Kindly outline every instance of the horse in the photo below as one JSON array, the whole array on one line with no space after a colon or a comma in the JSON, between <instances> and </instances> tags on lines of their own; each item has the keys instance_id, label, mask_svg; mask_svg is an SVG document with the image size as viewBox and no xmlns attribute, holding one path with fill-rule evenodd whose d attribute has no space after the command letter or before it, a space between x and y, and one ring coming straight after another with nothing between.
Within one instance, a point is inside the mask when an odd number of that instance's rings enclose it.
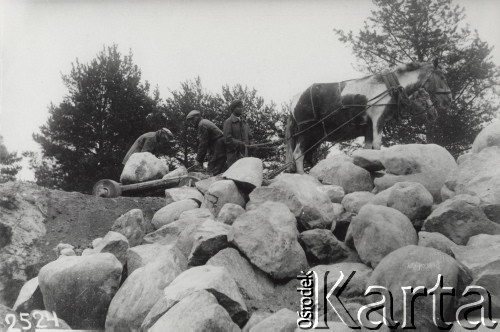
<instances>
[{"instance_id":1,"label":"horse","mask_svg":"<svg viewBox=\"0 0 500 332\"><path fill-rule=\"evenodd\" d=\"M356 79L334 83L315 83L293 98L286 127L286 157L290 172L304 173L304 158L312 163L312 154L319 144L325 141L338 142L364 136L365 140L364 149L380 149L382 144L382 132L385 125L390 119L399 119L405 116L426 117L428 121L436 120L439 111L449 109L453 97L444 75L444 70L436 60L432 63L411 63L398 66L389 71Z\"/></svg>"}]
</instances>

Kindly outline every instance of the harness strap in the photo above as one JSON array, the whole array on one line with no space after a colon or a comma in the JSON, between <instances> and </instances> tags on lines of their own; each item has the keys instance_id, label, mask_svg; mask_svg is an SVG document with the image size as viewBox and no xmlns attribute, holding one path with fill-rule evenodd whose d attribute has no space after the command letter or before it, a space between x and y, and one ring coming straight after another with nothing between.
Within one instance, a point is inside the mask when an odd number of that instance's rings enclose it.
<instances>
[{"instance_id":1,"label":"harness strap","mask_svg":"<svg viewBox=\"0 0 500 332\"><path fill-rule=\"evenodd\" d=\"M312 90L315 84L312 84L310 87L310 97L311 103L314 119L315 121L318 118L315 110L314 103L313 99Z\"/></svg>"},{"instance_id":2,"label":"harness strap","mask_svg":"<svg viewBox=\"0 0 500 332\"><path fill-rule=\"evenodd\" d=\"M410 101L407 95L405 89L401 85L397 77L394 73L395 72L392 72L382 75L382 78L392 98L396 100L397 108L396 117L400 120L402 117L402 110L405 110L410 105Z\"/></svg>"},{"instance_id":3,"label":"harness strap","mask_svg":"<svg viewBox=\"0 0 500 332\"><path fill-rule=\"evenodd\" d=\"M319 116L317 114L314 106L314 102L312 92L312 90L315 85L316 84L312 84L309 90L310 90L310 95L311 105L313 113L314 121L318 121L319 120ZM327 132L326 127L324 121L321 121L323 130L324 132L325 137L327 136Z\"/></svg>"}]
</instances>

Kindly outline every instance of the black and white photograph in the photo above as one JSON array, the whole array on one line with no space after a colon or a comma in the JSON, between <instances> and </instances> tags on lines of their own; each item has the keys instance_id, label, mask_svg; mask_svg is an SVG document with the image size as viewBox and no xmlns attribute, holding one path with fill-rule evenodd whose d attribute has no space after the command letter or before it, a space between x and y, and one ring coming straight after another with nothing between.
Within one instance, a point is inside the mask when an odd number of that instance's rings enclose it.
<instances>
[{"instance_id":1,"label":"black and white photograph","mask_svg":"<svg viewBox=\"0 0 500 332\"><path fill-rule=\"evenodd\" d=\"M94 331L129 332L183 332L414 331L429 332L500 331L500 0L0 0L0 332Z\"/></svg>"}]
</instances>

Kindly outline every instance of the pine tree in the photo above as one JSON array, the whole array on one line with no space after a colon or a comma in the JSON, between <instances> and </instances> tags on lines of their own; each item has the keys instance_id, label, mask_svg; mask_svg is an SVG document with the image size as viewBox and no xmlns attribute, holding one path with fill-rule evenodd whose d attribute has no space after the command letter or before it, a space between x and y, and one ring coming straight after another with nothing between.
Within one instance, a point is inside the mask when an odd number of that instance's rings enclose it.
<instances>
[{"instance_id":1,"label":"pine tree","mask_svg":"<svg viewBox=\"0 0 500 332\"><path fill-rule=\"evenodd\" d=\"M121 174L123 157L136 138L145 132L157 130L166 125L159 111L160 101L158 90L151 96L149 82L141 83L141 70L134 64L132 53L122 56L119 52L116 44L100 51L94 59L87 64L80 63L77 59L68 75L63 75L63 80L68 90L68 94L58 106L53 105L49 107L49 120L40 128L41 134L34 135L34 140L41 145L44 161L32 164L36 174L36 169L42 167L38 173L43 179L36 179L44 182L53 177L53 185L57 184L61 189L89 192L96 181L103 178L117 179Z\"/></svg>"},{"instance_id":2,"label":"pine tree","mask_svg":"<svg viewBox=\"0 0 500 332\"><path fill-rule=\"evenodd\" d=\"M7 149L3 143L3 138L4 137L0 136L0 183L4 183L8 181L12 181L16 179L16 174L20 171L22 167L19 163L23 158L17 156L17 152L13 152L9 153Z\"/></svg>"}]
</instances>

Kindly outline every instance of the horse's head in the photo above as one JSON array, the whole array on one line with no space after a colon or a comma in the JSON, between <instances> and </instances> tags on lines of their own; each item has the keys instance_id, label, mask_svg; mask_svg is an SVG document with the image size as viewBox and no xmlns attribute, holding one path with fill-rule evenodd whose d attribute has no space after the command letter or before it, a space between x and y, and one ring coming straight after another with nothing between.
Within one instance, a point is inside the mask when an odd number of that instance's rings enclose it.
<instances>
[{"instance_id":1,"label":"horse's head","mask_svg":"<svg viewBox=\"0 0 500 332\"><path fill-rule=\"evenodd\" d=\"M433 64L429 64L424 66L422 75L420 77L420 88L424 88L429 94L432 102L435 107L438 111L443 111L447 110L450 106L452 101L452 94L450 89L446 81L443 68L439 65L436 59Z\"/></svg>"},{"instance_id":2,"label":"horse's head","mask_svg":"<svg viewBox=\"0 0 500 332\"><path fill-rule=\"evenodd\" d=\"M432 122L436 120L438 116L438 114L429 94L424 88L420 88L415 92L409 96L410 102L410 114L417 117L424 116L427 120Z\"/></svg>"}]
</instances>

